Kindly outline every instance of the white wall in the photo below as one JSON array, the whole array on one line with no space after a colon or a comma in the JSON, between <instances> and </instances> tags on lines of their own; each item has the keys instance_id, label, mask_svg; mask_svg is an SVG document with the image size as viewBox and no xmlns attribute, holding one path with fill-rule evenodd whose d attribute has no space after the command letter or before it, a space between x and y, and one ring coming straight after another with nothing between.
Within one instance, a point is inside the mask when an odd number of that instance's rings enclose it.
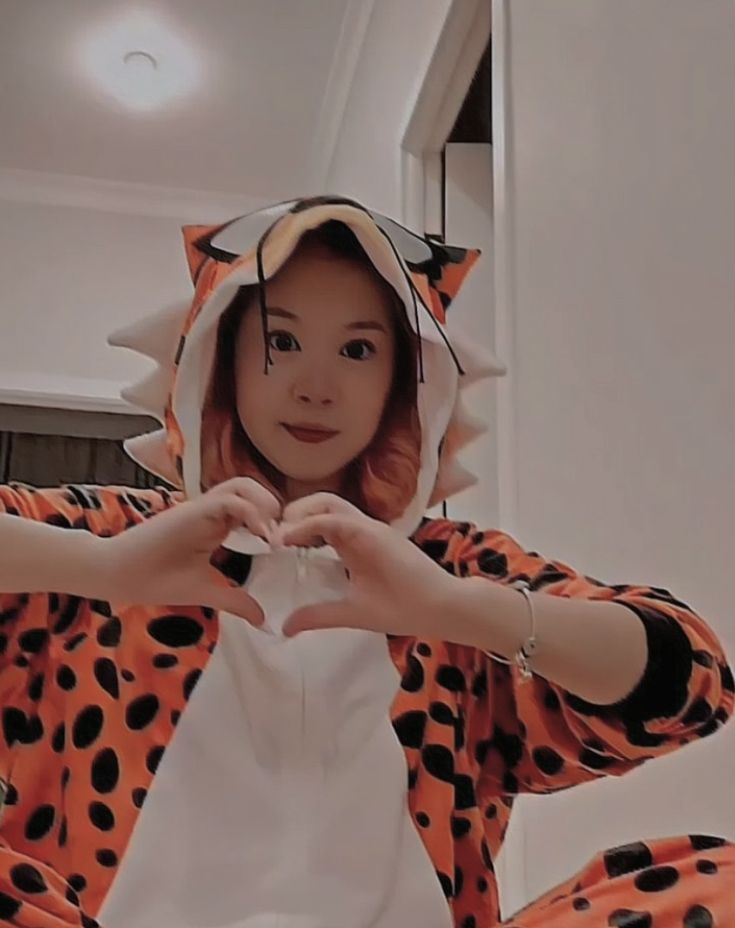
<instances>
[{"instance_id":1,"label":"white wall","mask_svg":"<svg viewBox=\"0 0 735 928\"><path fill-rule=\"evenodd\" d=\"M412 112L425 72L453 0L375 0L359 62L356 70L328 177L327 192L352 196L395 218L401 218L401 170L400 151L403 134Z\"/></svg>"},{"instance_id":2,"label":"white wall","mask_svg":"<svg viewBox=\"0 0 735 928\"><path fill-rule=\"evenodd\" d=\"M735 4L728 0L515 0L502 4L508 16L511 101L508 126L512 140L512 216L501 234L513 233L516 344L516 382L518 514L513 528L523 543L611 583L644 582L664 586L699 609L735 656L731 555L735 522L734 461L735 227L735 111L731 103L735 75ZM695 831L735 837L735 724L716 736L624 777L521 803L511 834L518 870L525 873L525 893L507 901L506 914L576 870L597 851L629 840Z\"/></svg>"},{"instance_id":3,"label":"white wall","mask_svg":"<svg viewBox=\"0 0 735 928\"><path fill-rule=\"evenodd\" d=\"M192 288L186 265L180 231L182 221L158 217L115 214L97 210L0 201L0 274L2 278L0 313L3 335L0 341L0 384L8 373L18 373L30 386L41 379L35 375L122 381L149 370L144 360L129 352L106 346L106 337L113 330L160 307L191 296Z\"/></svg>"}]
</instances>

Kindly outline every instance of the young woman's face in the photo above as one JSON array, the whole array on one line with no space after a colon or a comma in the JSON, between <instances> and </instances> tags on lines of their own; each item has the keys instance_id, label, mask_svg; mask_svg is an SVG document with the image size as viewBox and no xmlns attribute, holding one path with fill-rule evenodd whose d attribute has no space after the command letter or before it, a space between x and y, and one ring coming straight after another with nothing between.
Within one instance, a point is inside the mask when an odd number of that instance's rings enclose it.
<instances>
[{"instance_id":1,"label":"young woman's face","mask_svg":"<svg viewBox=\"0 0 735 928\"><path fill-rule=\"evenodd\" d=\"M392 302L384 286L369 269L354 261L339 258L317 245L299 249L266 286L270 352L273 363L265 375L262 323L257 297L245 312L239 333L236 355L237 408L243 428L258 451L286 477L286 498L293 499L317 491L341 492L344 469L368 447L378 428L392 384L396 346Z\"/></svg>"}]
</instances>

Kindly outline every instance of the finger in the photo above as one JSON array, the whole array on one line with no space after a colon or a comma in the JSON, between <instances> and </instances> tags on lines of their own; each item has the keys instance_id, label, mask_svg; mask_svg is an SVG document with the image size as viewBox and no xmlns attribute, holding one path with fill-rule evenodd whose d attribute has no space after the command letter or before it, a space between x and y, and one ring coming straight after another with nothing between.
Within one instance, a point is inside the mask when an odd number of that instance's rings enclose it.
<instances>
[{"instance_id":1,"label":"finger","mask_svg":"<svg viewBox=\"0 0 735 928\"><path fill-rule=\"evenodd\" d=\"M209 543L220 543L227 535L232 530L243 526L264 538L268 536L268 529L267 524L253 503L236 495L222 493L211 498L205 511L211 530L208 536Z\"/></svg>"},{"instance_id":2,"label":"finger","mask_svg":"<svg viewBox=\"0 0 735 928\"><path fill-rule=\"evenodd\" d=\"M219 492L232 493L255 504L265 519L279 519L283 508L281 502L272 492L252 478L248 477L236 477L226 481L214 487L210 492Z\"/></svg>"},{"instance_id":3,"label":"finger","mask_svg":"<svg viewBox=\"0 0 735 928\"><path fill-rule=\"evenodd\" d=\"M296 523L311 515L330 514L360 514L360 510L343 498L333 493L322 492L303 497L288 504L283 511L282 522L287 523Z\"/></svg>"},{"instance_id":4,"label":"finger","mask_svg":"<svg viewBox=\"0 0 735 928\"><path fill-rule=\"evenodd\" d=\"M341 514L324 514L309 516L303 519L298 523L281 528L281 541L286 546L297 546L308 547L323 543L333 546L341 556L349 556L350 547L364 530L363 526L352 517Z\"/></svg>"},{"instance_id":5,"label":"finger","mask_svg":"<svg viewBox=\"0 0 735 928\"><path fill-rule=\"evenodd\" d=\"M357 610L345 600L336 602L321 603L299 608L290 615L283 625L283 634L287 637L293 637L306 631L342 628L362 628Z\"/></svg>"},{"instance_id":6,"label":"finger","mask_svg":"<svg viewBox=\"0 0 735 928\"><path fill-rule=\"evenodd\" d=\"M205 604L217 610L241 617L255 627L261 627L264 623L265 617L262 609L255 599L241 588L230 587L226 588L215 587L209 589Z\"/></svg>"}]
</instances>

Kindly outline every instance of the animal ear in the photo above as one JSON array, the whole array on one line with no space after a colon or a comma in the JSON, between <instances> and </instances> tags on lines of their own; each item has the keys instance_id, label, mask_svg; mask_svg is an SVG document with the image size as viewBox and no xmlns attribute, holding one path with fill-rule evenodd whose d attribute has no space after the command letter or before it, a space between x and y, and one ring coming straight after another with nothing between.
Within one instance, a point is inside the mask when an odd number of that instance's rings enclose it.
<instances>
[{"instance_id":1,"label":"animal ear","mask_svg":"<svg viewBox=\"0 0 735 928\"><path fill-rule=\"evenodd\" d=\"M197 278L203 264L209 255L197 244L206 236L210 236L220 228L220 226L202 225L185 225L182 229L188 266L193 283L196 284Z\"/></svg>"},{"instance_id":2,"label":"animal ear","mask_svg":"<svg viewBox=\"0 0 735 928\"><path fill-rule=\"evenodd\" d=\"M462 248L432 243L437 261L428 268L428 280L432 293L435 313L440 322L445 322L445 313L459 292L467 276L481 255L481 251L477 249Z\"/></svg>"}]
</instances>

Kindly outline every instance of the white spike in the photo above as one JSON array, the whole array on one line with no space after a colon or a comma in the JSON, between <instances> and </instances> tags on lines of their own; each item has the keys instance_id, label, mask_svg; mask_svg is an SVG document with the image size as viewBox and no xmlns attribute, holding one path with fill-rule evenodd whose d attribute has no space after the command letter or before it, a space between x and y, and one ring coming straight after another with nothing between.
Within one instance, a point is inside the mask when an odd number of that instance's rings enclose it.
<instances>
[{"instance_id":1,"label":"white spike","mask_svg":"<svg viewBox=\"0 0 735 928\"><path fill-rule=\"evenodd\" d=\"M461 392L459 392L445 438L447 447L457 451L488 431L489 426L485 420L470 413Z\"/></svg>"},{"instance_id":2,"label":"white spike","mask_svg":"<svg viewBox=\"0 0 735 928\"><path fill-rule=\"evenodd\" d=\"M173 383L173 371L158 366L139 382L126 387L121 390L121 395L127 402L141 410L149 413L162 421L169 396Z\"/></svg>"},{"instance_id":3,"label":"white spike","mask_svg":"<svg viewBox=\"0 0 735 928\"><path fill-rule=\"evenodd\" d=\"M169 452L165 428L152 432L132 437L124 441L124 447L127 454L143 468L153 473L177 487L181 488L182 483L173 463Z\"/></svg>"},{"instance_id":4,"label":"white spike","mask_svg":"<svg viewBox=\"0 0 735 928\"><path fill-rule=\"evenodd\" d=\"M186 316L191 304L184 303L169 306L113 333L108 338L108 344L114 347L123 347L137 352L162 364L169 364L173 362Z\"/></svg>"},{"instance_id":5,"label":"white spike","mask_svg":"<svg viewBox=\"0 0 735 928\"><path fill-rule=\"evenodd\" d=\"M504 376L507 372L507 368L495 355L459 334L450 332L449 336L452 347L465 373L460 379L460 388L463 389L479 380L494 376Z\"/></svg>"},{"instance_id":6,"label":"white spike","mask_svg":"<svg viewBox=\"0 0 735 928\"><path fill-rule=\"evenodd\" d=\"M478 478L460 464L456 457L447 454L440 462L434 487L429 503L429 507L436 505L454 495L478 483Z\"/></svg>"}]
</instances>

